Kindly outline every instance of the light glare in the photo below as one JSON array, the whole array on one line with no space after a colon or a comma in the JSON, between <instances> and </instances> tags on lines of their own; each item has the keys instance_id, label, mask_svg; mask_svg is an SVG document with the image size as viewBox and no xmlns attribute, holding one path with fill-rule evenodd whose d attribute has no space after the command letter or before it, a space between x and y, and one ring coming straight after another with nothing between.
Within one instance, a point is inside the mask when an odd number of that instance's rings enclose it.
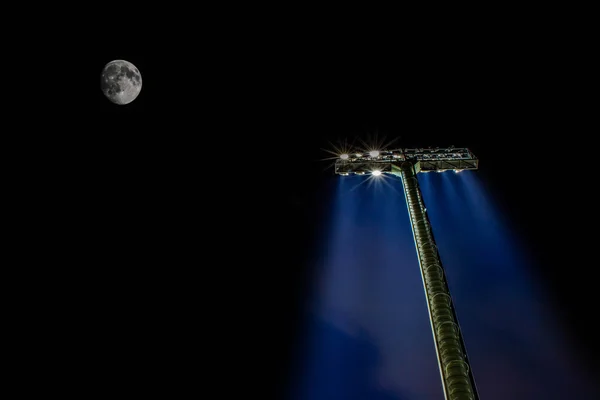
<instances>
[{"instance_id":1,"label":"light glare","mask_svg":"<svg viewBox=\"0 0 600 400\"><path fill-rule=\"evenodd\" d=\"M373 150L369 152L369 155L372 157L376 157L380 155L378 154L380 154L378 150Z\"/></svg>"},{"instance_id":2,"label":"light glare","mask_svg":"<svg viewBox=\"0 0 600 400\"><path fill-rule=\"evenodd\" d=\"M340 157L342 160L347 160L349 157L349 155L347 154L341 154Z\"/></svg>"},{"instance_id":3,"label":"light glare","mask_svg":"<svg viewBox=\"0 0 600 400\"><path fill-rule=\"evenodd\" d=\"M373 176L379 176L383 173L379 170L374 170L372 173Z\"/></svg>"}]
</instances>

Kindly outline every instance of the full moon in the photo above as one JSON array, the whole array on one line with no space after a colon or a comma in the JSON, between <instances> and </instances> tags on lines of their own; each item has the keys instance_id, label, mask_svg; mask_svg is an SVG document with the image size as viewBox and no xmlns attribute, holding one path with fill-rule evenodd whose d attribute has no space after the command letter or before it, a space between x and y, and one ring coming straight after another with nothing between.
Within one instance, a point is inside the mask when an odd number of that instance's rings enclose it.
<instances>
[{"instance_id":1,"label":"full moon","mask_svg":"<svg viewBox=\"0 0 600 400\"><path fill-rule=\"evenodd\" d=\"M115 60L107 63L102 72L101 79L101 84L102 90L106 97L112 102L116 104L122 105L130 103L138 97L142 87L142 79L139 70L130 62L123 60Z\"/></svg>"}]
</instances>

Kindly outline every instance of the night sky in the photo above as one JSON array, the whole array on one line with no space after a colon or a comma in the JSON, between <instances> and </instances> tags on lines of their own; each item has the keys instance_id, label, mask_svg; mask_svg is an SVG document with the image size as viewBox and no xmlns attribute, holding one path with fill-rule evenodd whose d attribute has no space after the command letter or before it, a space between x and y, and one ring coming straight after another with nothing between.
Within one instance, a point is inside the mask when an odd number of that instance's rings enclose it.
<instances>
[{"instance_id":1,"label":"night sky","mask_svg":"<svg viewBox=\"0 0 600 400\"><path fill-rule=\"evenodd\" d=\"M41 342L49 370L56 359L66 366L52 384L79 393L177 394L192 391L203 397L218 390L222 397L242 395L278 399L431 399L441 396L435 356L405 205L392 189L361 186L350 199L340 200L340 184L322 151L341 140L385 138L398 147L469 147L480 159L480 170L463 175L430 174L419 178L445 266L448 270L457 308L483 398L551 398L572 390L587 399L596 395L589 383L598 372L593 325L596 274L590 213L597 213L592 193L596 181L579 174L576 152L585 147L575 107L552 77L560 72L543 41L526 40L508 31L488 28L484 22L471 26L447 24L443 28L426 18L411 25L328 17L316 21L280 19L264 23L241 16L226 18L217 24L193 23L174 14L164 15L165 24L144 20L135 46L106 39L106 32L93 25L79 27L86 46L66 46L65 54L77 47L81 93L75 98L49 98L44 123L54 133L29 136L48 167L39 171L39 212L47 222L39 235L50 238L46 257L55 261L57 271L39 273L40 279L58 282L48 299L60 299L40 306L47 334ZM142 72L142 94L130 105L116 106L104 98L99 84L103 65L116 58L130 61ZM353 395L331 392L333 382ZM375 387L367 380L382 367ZM368 270L367 262L374 262L380 269Z\"/></svg>"}]
</instances>

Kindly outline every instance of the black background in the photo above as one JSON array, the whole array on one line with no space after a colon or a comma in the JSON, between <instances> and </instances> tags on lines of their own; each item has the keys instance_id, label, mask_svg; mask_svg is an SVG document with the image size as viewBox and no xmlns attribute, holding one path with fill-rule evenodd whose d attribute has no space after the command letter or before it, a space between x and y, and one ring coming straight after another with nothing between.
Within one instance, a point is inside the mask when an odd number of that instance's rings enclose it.
<instances>
[{"instance_id":1,"label":"black background","mask_svg":"<svg viewBox=\"0 0 600 400\"><path fill-rule=\"evenodd\" d=\"M49 295L35 305L47 340L41 341L49 369L60 361L73 387L150 393L194 390L201 394L215 390L281 398L294 342L301 330L306 285L326 204L321 188L332 176L321 149L340 139L375 136L396 139L399 147L466 146L481 159L481 171L508 219L515 223L535 255L545 285L555 293L555 308L587 368L594 372L593 324L596 272L593 217L597 214L591 158L579 156L590 149L591 137L582 119L591 109L578 91L582 77L571 73L578 61L572 47L549 29L523 20L456 14L403 12L396 20L322 12L280 11L276 19L271 10L224 12L171 10L133 18L78 18L39 41L36 54L57 83L35 100L40 111L24 119L25 141L36 166L29 203L40 227L34 235L46 244L37 254L52 267L31 273ZM100 74L106 62L124 58L138 67L144 80L140 96L128 106L112 105L100 91Z\"/></svg>"}]
</instances>

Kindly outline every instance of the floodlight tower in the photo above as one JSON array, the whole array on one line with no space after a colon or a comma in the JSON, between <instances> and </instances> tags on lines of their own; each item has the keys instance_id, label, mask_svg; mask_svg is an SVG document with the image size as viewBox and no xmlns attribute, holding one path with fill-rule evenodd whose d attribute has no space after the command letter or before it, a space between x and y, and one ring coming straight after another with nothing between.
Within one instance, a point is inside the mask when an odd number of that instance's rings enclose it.
<instances>
[{"instance_id":1,"label":"floodlight tower","mask_svg":"<svg viewBox=\"0 0 600 400\"><path fill-rule=\"evenodd\" d=\"M478 169L478 160L468 148L450 148L439 149L401 149L389 151L373 151L366 153L342 154L335 164L335 173L344 176L352 174L370 174L376 176L387 174L399 176L402 181L425 293L445 399L450 400L479 400L478 394L468 358L465 345L451 297L440 258L417 179L417 174L423 172L452 170L456 172Z\"/></svg>"}]
</instances>

